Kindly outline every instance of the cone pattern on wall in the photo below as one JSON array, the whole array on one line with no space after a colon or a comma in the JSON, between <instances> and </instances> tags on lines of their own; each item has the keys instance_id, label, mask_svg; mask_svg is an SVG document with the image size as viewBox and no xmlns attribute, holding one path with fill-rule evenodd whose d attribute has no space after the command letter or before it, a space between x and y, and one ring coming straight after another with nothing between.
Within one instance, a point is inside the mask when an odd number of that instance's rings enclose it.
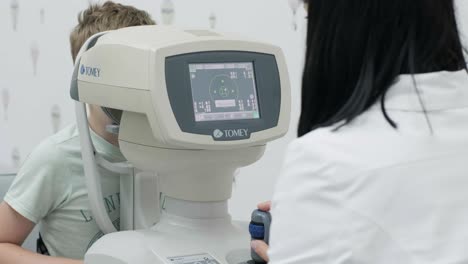
<instances>
[{"instance_id":1,"label":"cone pattern on wall","mask_svg":"<svg viewBox=\"0 0 468 264\"><path fill-rule=\"evenodd\" d=\"M10 97L9 90L5 88L5 89L2 90L2 102L4 115L4 119L5 121L8 120L8 110L10 102Z\"/></svg>"},{"instance_id":2,"label":"cone pattern on wall","mask_svg":"<svg viewBox=\"0 0 468 264\"><path fill-rule=\"evenodd\" d=\"M19 168L21 164L21 158L19 150L16 146L12 151L11 155L12 163L15 169L19 169Z\"/></svg>"},{"instance_id":3,"label":"cone pattern on wall","mask_svg":"<svg viewBox=\"0 0 468 264\"><path fill-rule=\"evenodd\" d=\"M51 119L53 132L56 133L59 131L61 123L61 113L60 108L58 105L54 105L51 110Z\"/></svg>"},{"instance_id":4,"label":"cone pattern on wall","mask_svg":"<svg viewBox=\"0 0 468 264\"><path fill-rule=\"evenodd\" d=\"M294 30L296 31L298 27L296 19L296 15L299 8L301 4L301 0L288 0L289 5L292 12L293 18L293 20L292 25Z\"/></svg>"},{"instance_id":5,"label":"cone pattern on wall","mask_svg":"<svg viewBox=\"0 0 468 264\"><path fill-rule=\"evenodd\" d=\"M46 9L42 8L40 10L40 22L41 24L45 24L45 10Z\"/></svg>"},{"instance_id":6,"label":"cone pattern on wall","mask_svg":"<svg viewBox=\"0 0 468 264\"><path fill-rule=\"evenodd\" d=\"M37 42L33 41L35 42L32 42L30 50L31 59L33 68L33 73L35 77L37 74L37 69L38 61L40 53L39 48Z\"/></svg>"},{"instance_id":7,"label":"cone pattern on wall","mask_svg":"<svg viewBox=\"0 0 468 264\"><path fill-rule=\"evenodd\" d=\"M19 12L19 5L18 0L11 0L10 10L11 14L12 22L12 26L14 31L17 31L18 22Z\"/></svg>"},{"instance_id":8,"label":"cone pattern on wall","mask_svg":"<svg viewBox=\"0 0 468 264\"><path fill-rule=\"evenodd\" d=\"M172 25L174 22L175 13L174 4L172 0L163 0L162 7L161 5L161 10L162 24L165 25Z\"/></svg>"},{"instance_id":9,"label":"cone pattern on wall","mask_svg":"<svg viewBox=\"0 0 468 264\"><path fill-rule=\"evenodd\" d=\"M217 21L217 17L215 13L213 12L212 12L209 17L209 21L210 27L211 29L215 29L216 27Z\"/></svg>"}]
</instances>

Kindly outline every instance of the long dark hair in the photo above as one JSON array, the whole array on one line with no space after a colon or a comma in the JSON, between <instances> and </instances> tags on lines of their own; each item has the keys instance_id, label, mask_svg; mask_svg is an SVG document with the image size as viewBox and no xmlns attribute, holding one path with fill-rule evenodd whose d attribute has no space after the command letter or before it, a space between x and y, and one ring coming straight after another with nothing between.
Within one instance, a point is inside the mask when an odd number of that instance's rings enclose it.
<instances>
[{"instance_id":1,"label":"long dark hair","mask_svg":"<svg viewBox=\"0 0 468 264\"><path fill-rule=\"evenodd\" d=\"M453 0L309 0L307 48L302 90L302 111L298 131L299 137L317 128L328 126L344 121L349 122L380 100L382 104L383 115L392 126L396 127L395 123L388 115L385 109L385 95L387 91L400 74L413 74L443 71L454 71L466 69L466 65L457 25Z\"/></svg>"}]
</instances>

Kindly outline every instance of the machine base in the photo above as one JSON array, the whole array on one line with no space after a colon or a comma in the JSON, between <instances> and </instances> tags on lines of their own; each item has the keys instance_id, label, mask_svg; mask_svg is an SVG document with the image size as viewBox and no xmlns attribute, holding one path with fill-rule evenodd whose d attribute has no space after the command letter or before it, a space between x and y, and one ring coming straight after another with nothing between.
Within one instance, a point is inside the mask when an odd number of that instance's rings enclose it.
<instances>
[{"instance_id":1,"label":"machine base","mask_svg":"<svg viewBox=\"0 0 468 264\"><path fill-rule=\"evenodd\" d=\"M159 223L150 230L130 231L113 233L105 236L98 241L90 248L85 257L85 264L252 264L250 253L250 236L248 232L248 224L244 222L232 222L230 218L212 219L190 219L171 215L163 214Z\"/></svg>"}]
</instances>

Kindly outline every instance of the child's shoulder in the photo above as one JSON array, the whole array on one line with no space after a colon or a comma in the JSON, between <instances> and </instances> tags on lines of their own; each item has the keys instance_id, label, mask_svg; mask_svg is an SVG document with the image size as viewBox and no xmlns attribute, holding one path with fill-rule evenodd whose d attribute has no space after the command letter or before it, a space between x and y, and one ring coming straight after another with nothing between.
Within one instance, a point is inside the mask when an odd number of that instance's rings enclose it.
<instances>
[{"instance_id":1,"label":"child's shoulder","mask_svg":"<svg viewBox=\"0 0 468 264\"><path fill-rule=\"evenodd\" d=\"M78 130L75 124L66 127L55 134L44 140L44 143L54 145L63 145L79 143L79 135Z\"/></svg>"},{"instance_id":2,"label":"child's shoulder","mask_svg":"<svg viewBox=\"0 0 468 264\"><path fill-rule=\"evenodd\" d=\"M26 162L33 163L37 163L55 165L64 165L71 158L75 157L80 154L80 145L78 133L76 125L70 125L57 133L43 140L33 151L28 158Z\"/></svg>"}]
</instances>

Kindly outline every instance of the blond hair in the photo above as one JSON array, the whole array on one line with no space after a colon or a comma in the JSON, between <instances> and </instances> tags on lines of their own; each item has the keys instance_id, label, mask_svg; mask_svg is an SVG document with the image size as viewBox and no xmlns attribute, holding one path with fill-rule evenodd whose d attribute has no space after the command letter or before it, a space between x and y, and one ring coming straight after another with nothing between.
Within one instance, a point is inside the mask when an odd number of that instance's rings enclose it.
<instances>
[{"instance_id":1,"label":"blond hair","mask_svg":"<svg viewBox=\"0 0 468 264\"><path fill-rule=\"evenodd\" d=\"M85 10L78 15L78 25L73 30L70 35L71 52L74 62L81 47L89 37L100 32L133 26L148 25L155 25L156 23L146 11L140 10L134 7L115 3L111 1L108 1L101 5L97 4L91 5Z\"/></svg>"}]
</instances>

